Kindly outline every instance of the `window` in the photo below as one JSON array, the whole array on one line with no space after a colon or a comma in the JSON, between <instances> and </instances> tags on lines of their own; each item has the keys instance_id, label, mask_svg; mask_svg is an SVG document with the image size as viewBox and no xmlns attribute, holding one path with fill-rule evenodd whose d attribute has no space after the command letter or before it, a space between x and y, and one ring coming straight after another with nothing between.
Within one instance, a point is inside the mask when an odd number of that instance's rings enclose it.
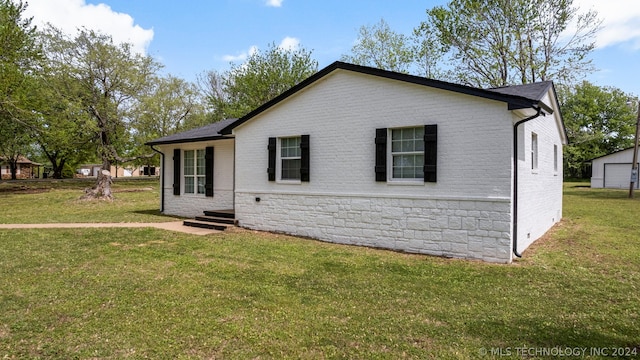
<instances>
[{"instance_id":1,"label":"window","mask_svg":"<svg viewBox=\"0 0 640 360\"><path fill-rule=\"evenodd\" d=\"M557 173L558 171L558 146L554 144L554 154L553 152L554 160L554 172Z\"/></svg>"},{"instance_id":2,"label":"window","mask_svg":"<svg viewBox=\"0 0 640 360\"><path fill-rule=\"evenodd\" d=\"M533 170L537 170L538 168L538 137L536 133L531 133L531 169Z\"/></svg>"},{"instance_id":3,"label":"window","mask_svg":"<svg viewBox=\"0 0 640 360\"><path fill-rule=\"evenodd\" d=\"M199 149L197 150L184 150L184 166L183 170L184 180L184 194L205 194L205 150L203 149Z\"/></svg>"},{"instance_id":4,"label":"window","mask_svg":"<svg viewBox=\"0 0 640 360\"><path fill-rule=\"evenodd\" d=\"M397 128L392 129L384 128L376 128L375 145L375 181L382 182L397 180L415 182L420 179L424 182L437 182L437 142L438 132L436 124L417 127Z\"/></svg>"},{"instance_id":5,"label":"window","mask_svg":"<svg viewBox=\"0 0 640 360\"><path fill-rule=\"evenodd\" d=\"M268 181L285 181L297 183L310 181L310 134L292 137L279 137L281 138L272 137L268 138L268 165L267 169L268 177Z\"/></svg>"},{"instance_id":6,"label":"window","mask_svg":"<svg viewBox=\"0 0 640 360\"><path fill-rule=\"evenodd\" d=\"M290 137L288 138L280 138L280 180L300 180L301 156L300 137Z\"/></svg>"},{"instance_id":7,"label":"window","mask_svg":"<svg viewBox=\"0 0 640 360\"><path fill-rule=\"evenodd\" d=\"M424 176L424 126L419 127L390 129L391 137L391 179L418 179L422 180Z\"/></svg>"}]
</instances>

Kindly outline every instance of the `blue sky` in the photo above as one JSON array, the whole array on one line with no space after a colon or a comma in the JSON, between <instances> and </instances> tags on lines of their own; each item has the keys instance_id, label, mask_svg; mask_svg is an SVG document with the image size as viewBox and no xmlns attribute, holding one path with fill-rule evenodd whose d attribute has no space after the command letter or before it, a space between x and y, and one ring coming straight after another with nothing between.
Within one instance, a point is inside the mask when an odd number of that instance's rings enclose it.
<instances>
[{"instance_id":1,"label":"blue sky","mask_svg":"<svg viewBox=\"0 0 640 360\"><path fill-rule=\"evenodd\" d=\"M151 55L162 63L166 72L194 82L196 75L209 70L227 70L230 60L240 64L253 48L265 49L270 43L286 46L301 46L310 51L322 68L349 52L362 25L371 25L383 19L396 31L408 35L425 17L425 10L434 6L446 4L445 0L253 0L193 0L189 1L141 0L29 0L28 15L34 17L35 24L49 22L69 33L82 26L95 29L112 35L115 41L130 41L138 51ZM598 85L616 87L640 97L640 0L574 0L574 4L585 10L591 8L598 10L604 26L597 39L597 48L591 56L598 70L586 79Z\"/></svg>"}]
</instances>

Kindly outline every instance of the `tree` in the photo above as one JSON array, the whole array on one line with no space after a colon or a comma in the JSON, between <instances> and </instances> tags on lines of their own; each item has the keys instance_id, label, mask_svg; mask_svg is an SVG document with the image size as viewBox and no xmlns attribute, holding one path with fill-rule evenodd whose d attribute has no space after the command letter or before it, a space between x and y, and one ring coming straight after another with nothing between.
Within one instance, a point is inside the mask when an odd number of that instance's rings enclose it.
<instances>
[{"instance_id":1,"label":"tree","mask_svg":"<svg viewBox=\"0 0 640 360\"><path fill-rule=\"evenodd\" d=\"M394 32L382 18L379 23L371 26L364 26L360 27L358 37L355 44L351 50L351 55L343 55L341 60L359 65L369 66L387 70L407 73L414 60L414 53L410 43L411 39L404 35Z\"/></svg>"},{"instance_id":2,"label":"tree","mask_svg":"<svg viewBox=\"0 0 640 360\"><path fill-rule=\"evenodd\" d=\"M216 122L225 118L240 117L270 100L317 72L318 63L311 58L311 53L303 49L286 49L278 47L272 43L265 52L255 51L243 64L231 64L231 69L223 74L212 71L208 72L200 81L208 103L212 111L211 115Z\"/></svg>"},{"instance_id":3,"label":"tree","mask_svg":"<svg viewBox=\"0 0 640 360\"><path fill-rule=\"evenodd\" d=\"M635 104L635 97L617 88L609 87L600 87L585 81L575 86L558 86L558 95L562 113L570 142L564 151L566 176L580 178L585 176L585 161L633 146L635 130L637 102Z\"/></svg>"},{"instance_id":4,"label":"tree","mask_svg":"<svg viewBox=\"0 0 640 360\"><path fill-rule=\"evenodd\" d=\"M48 71L42 74L40 85L37 90L38 104L38 114L35 121L38 130L34 132L34 137L42 153L52 165L53 178L62 178L65 167L71 164L75 165L91 156L91 152L96 150L92 143L93 135L93 129L91 119L81 106L80 102L64 90L68 86L73 86L74 82L67 78L67 74ZM77 93L77 87L74 91L70 91L71 95Z\"/></svg>"},{"instance_id":5,"label":"tree","mask_svg":"<svg viewBox=\"0 0 640 360\"><path fill-rule=\"evenodd\" d=\"M26 8L26 3L9 0L0 0L0 154L9 161L13 179L15 179L16 161L29 148L33 129L31 108L33 100L33 89L35 73L40 63L41 55L40 49L36 42L36 28L31 25L31 18L24 19L22 15Z\"/></svg>"},{"instance_id":6,"label":"tree","mask_svg":"<svg viewBox=\"0 0 640 360\"><path fill-rule=\"evenodd\" d=\"M97 149L98 156L101 160L103 172L98 175L96 186L87 193L87 197L111 199L111 178L109 172L113 162L125 163L136 159L122 157L119 153L127 147L131 138L131 115L140 96L147 92L153 78L160 65L148 56L133 53L130 44L114 44L110 36L83 29L79 33L75 38L70 39L55 29L50 29L49 34L53 56L52 63L57 72L69 74L65 88L66 95L76 99L85 113L92 119L93 140Z\"/></svg>"},{"instance_id":7,"label":"tree","mask_svg":"<svg viewBox=\"0 0 640 360\"><path fill-rule=\"evenodd\" d=\"M12 180L17 179L17 164L20 159L29 149L31 140L29 131L25 131L24 127L21 123L14 121L7 121L0 124L0 146L0 158L8 163Z\"/></svg>"},{"instance_id":8,"label":"tree","mask_svg":"<svg viewBox=\"0 0 640 360\"><path fill-rule=\"evenodd\" d=\"M169 75L169 76L155 78L148 93L141 96L136 108L133 124L135 130L133 138L135 146L134 155L148 154L151 150L144 144L148 141L193 128L205 125L206 120L200 92L197 86L182 79ZM151 159L143 158L135 165L153 165Z\"/></svg>"},{"instance_id":9,"label":"tree","mask_svg":"<svg viewBox=\"0 0 640 360\"><path fill-rule=\"evenodd\" d=\"M28 79L38 67L41 56L40 49L36 42L36 28L32 26L30 18L24 19L22 15L27 5L19 0L16 4L13 0L0 0L0 110L2 114L0 121L12 120L21 122L21 117L30 112L24 102L28 100L28 87L31 83Z\"/></svg>"},{"instance_id":10,"label":"tree","mask_svg":"<svg viewBox=\"0 0 640 360\"><path fill-rule=\"evenodd\" d=\"M436 32L454 68L449 76L461 83L479 87L494 87L548 80L564 83L571 83L593 69L589 55L594 48L594 36L600 27L596 12L590 11L579 13L572 0L452 0L445 6L440 6L427 10L427 20L417 29L428 28Z\"/></svg>"}]
</instances>

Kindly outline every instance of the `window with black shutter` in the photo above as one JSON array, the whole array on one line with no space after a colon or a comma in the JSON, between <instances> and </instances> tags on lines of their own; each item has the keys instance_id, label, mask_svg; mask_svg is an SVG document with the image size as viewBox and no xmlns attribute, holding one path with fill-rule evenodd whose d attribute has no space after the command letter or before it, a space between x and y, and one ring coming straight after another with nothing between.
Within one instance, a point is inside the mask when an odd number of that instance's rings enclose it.
<instances>
[{"instance_id":1,"label":"window with black shutter","mask_svg":"<svg viewBox=\"0 0 640 360\"><path fill-rule=\"evenodd\" d=\"M436 182L437 178L437 125L424 125L426 126L395 128L388 129L384 128L376 129L375 145L376 143L375 164L376 181L411 181Z\"/></svg>"}]
</instances>

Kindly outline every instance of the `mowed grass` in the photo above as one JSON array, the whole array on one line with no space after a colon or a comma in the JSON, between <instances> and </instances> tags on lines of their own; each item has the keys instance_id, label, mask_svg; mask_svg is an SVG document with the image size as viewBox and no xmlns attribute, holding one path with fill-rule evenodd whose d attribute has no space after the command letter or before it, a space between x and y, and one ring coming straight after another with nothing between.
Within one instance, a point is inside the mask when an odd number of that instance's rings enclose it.
<instances>
[{"instance_id":1,"label":"mowed grass","mask_svg":"<svg viewBox=\"0 0 640 360\"><path fill-rule=\"evenodd\" d=\"M205 359L290 358L294 359L505 358L537 358L536 352L518 353L516 349L587 348L585 359L597 349L627 348L629 355L640 352L640 200L628 200L624 191L594 190L567 183L563 222L524 253L524 258L506 266L330 244L306 239L242 230L206 236L197 236L152 229L90 229L0 230L0 358L87 359ZM0 211L0 219L5 222L6 210Z\"/></svg>"},{"instance_id":2,"label":"mowed grass","mask_svg":"<svg viewBox=\"0 0 640 360\"><path fill-rule=\"evenodd\" d=\"M84 193L84 188L91 188L95 183L95 179L83 179L38 181L16 181L12 182L0 181L0 223L67 223L86 222L95 223L118 222L159 222L175 220L160 213L159 182L158 178L132 180L124 178L114 179L112 186L115 198L114 202L102 201L85 201L79 200Z\"/></svg>"}]
</instances>

